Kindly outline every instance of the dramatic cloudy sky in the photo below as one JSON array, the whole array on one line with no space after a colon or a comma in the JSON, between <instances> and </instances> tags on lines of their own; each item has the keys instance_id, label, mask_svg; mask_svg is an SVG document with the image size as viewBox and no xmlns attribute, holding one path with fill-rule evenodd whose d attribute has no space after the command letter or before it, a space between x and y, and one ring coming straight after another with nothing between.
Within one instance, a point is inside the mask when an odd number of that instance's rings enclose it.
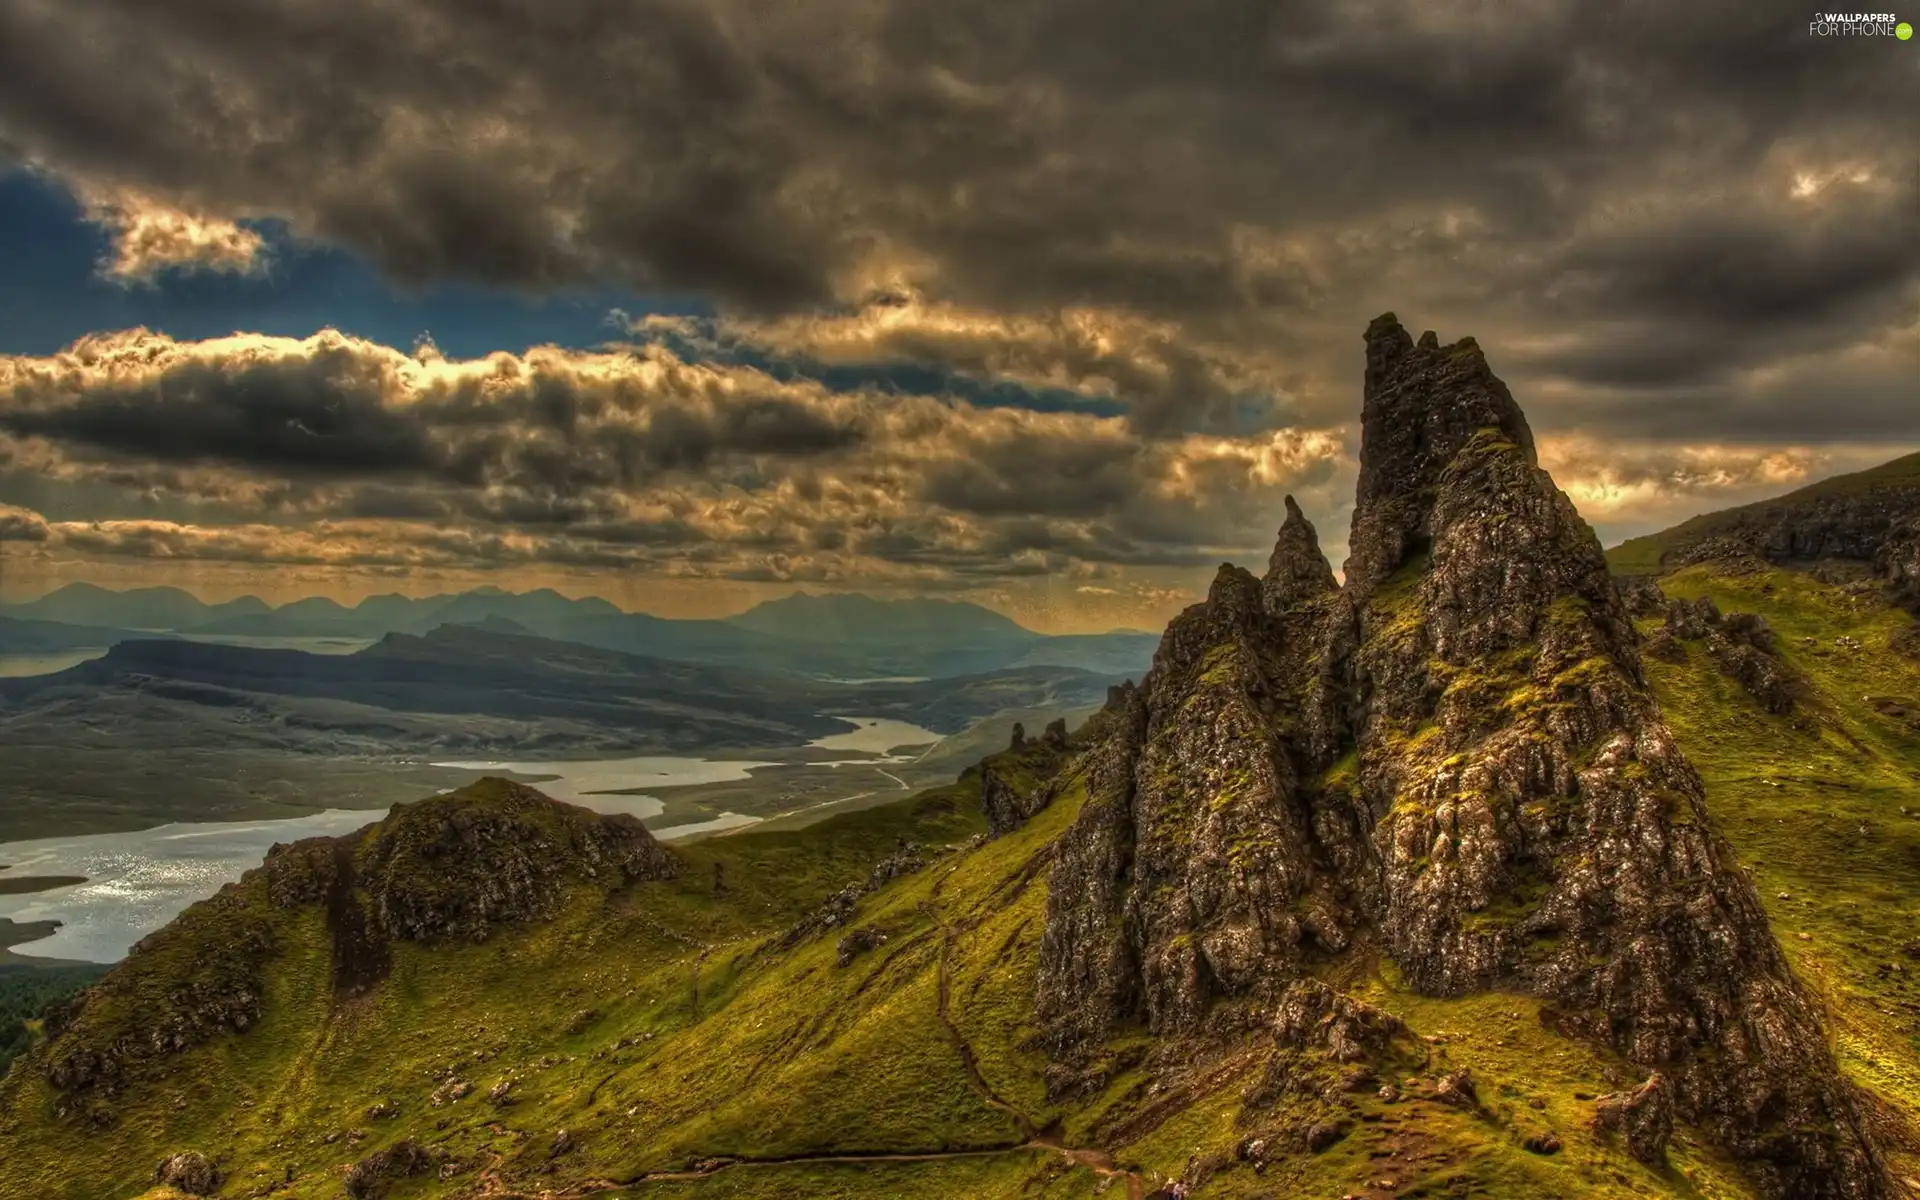
<instances>
[{"instance_id":1,"label":"dramatic cloudy sky","mask_svg":"<svg viewBox=\"0 0 1920 1200\"><path fill-rule=\"evenodd\" d=\"M972 596L1046 629L1159 623L1221 558L1263 559L1286 492L1297 494L1338 563L1351 507L1362 328L1383 309L1449 339L1473 333L1533 417L1544 460L1608 542L1920 447L1920 42L1809 36L1806 8L1764 3L1154 0L0 0L0 523L9 599L69 581L188 584L209 597L546 585L674 615L725 612L795 587Z\"/></svg>"}]
</instances>

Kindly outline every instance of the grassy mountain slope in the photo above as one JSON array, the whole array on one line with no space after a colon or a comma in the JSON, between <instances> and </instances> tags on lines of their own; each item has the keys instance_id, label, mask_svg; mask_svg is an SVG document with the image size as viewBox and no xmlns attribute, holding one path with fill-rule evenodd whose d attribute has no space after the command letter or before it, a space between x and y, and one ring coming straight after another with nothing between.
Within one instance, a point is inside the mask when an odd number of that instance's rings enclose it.
<instances>
[{"instance_id":1,"label":"grassy mountain slope","mask_svg":"<svg viewBox=\"0 0 1920 1200\"><path fill-rule=\"evenodd\" d=\"M1669 529L1624 542L1607 552L1608 563L1616 573L1626 575L1655 574L1663 569L1663 559L1674 551L1716 537L1742 534L1775 526L1801 512L1866 503L1885 497L1902 504L1908 512L1920 509L1920 454L1910 454L1864 471L1835 476L1775 498L1697 516Z\"/></svg>"},{"instance_id":2,"label":"grassy mountain slope","mask_svg":"<svg viewBox=\"0 0 1920 1200\"><path fill-rule=\"evenodd\" d=\"M565 1194L649 1197L1080 1197L1177 1174L1201 1180L1198 1196L1746 1197L1734 1171L1682 1131L1668 1169L1653 1171L1586 1124L1587 1100L1629 1076L1607 1055L1549 1033L1532 998L1492 994L1451 1001L1418 996L1367 957L1332 981L1397 1013L1408 1025L1361 1089L1332 1104L1345 1064L1252 1035L1240 1049L1172 1071L1147 1066L1140 1034L1123 1035L1114 1052L1134 1060L1101 1095L1071 1104L1048 1103L1042 1055L1027 1047L1050 845L1079 811L1076 786L1016 833L977 845L977 776L959 784L795 832L718 838L684 848L679 878L618 888L576 886L557 920L507 928L481 944L397 947L390 976L364 995L334 993L325 912L273 908L257 872L219 913L201 905L115 977L101 1042L192 1004L203 944L236 945L240 928L263 924L273 945L257 1023L136 1067L111 1095L53 1088L38 1058L0 1087L0 1196L97 1198L147 1195L155 1163L186 1148L209 1154L227 1176L221 1196L338 1197L347 1168L407 1139L434 1155L430 1173L394 1181L389 1197ZM903 838L921 844L929 863L860 898L851 918L832 928L803 928L818 903L894 851ZM1478 1103L1459 1108L1435 1094L1439 1079L1464 1067L1477 1083ZM884 937L840 966L839 940L849 928ZM1550 1132L1562 1148L1549 1156L1522 1147ZM485 807L496 784L479 784L465 798ZM1259 1171L1235 1151L1258 1140ZM1373 1093L1388 1082L1405 1095L1392 1103ZM508 1105L487 1097L504 1080Z\"/></svg>"},{"instance_id":3,"label":"grassy mountain slope","mask_svg":"<svg viewBox=\"0 0 1920 1200\"><path fill-rule=\"evenodd\" d=\"M1810 693L1794 716L1770 713L1693 644L1679 663L1646 656L1648 673L1677 735L1706 780L1712 815L1753 875L1771 922L1798 971L1825 1004L1842 1068L1875 1098L1880 1118L1896 1129L1907 1176L1920 1173L1920 955L1920 663L1890 648L1915 620L1871 597L1786 570L1726 575L1698 565L1661 580L1668 596L1711 599L1725 612L1759 613L1777 634L1780 659L1806 680Z\"/></svg>"}]
</instances>

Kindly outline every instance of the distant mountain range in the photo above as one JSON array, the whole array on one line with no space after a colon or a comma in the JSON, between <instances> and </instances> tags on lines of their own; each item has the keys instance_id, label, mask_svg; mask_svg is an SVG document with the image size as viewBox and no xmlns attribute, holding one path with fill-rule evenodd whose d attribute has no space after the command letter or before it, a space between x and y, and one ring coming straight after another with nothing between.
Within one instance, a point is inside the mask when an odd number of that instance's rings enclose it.
<instances>
[{"instance_id":1,"label":"distant mountain range","mask_svg":"<svg viewBox=\"0 0 1920 1200\"><path fill-rule=\"evenodd\" d=\"M1136 630L1073 636L1042 635L984 607L964 602L919 599L882 600L858 594L794 595L724 619L678 620L625 612L601 598L569 598L547 588L518 594L493 588L422 598L389 595L371 596L350 607L320 596L273 607L251 595L212 606L175 587L116 591L81 582L27 603L0 606L0 653L39 653L54 641L62 648L109 645L159 632L207 637L381 638L394 633L423 635L448 624L478 626L650 657L794 673L823 679L944 678L1028 666L1069 666L1106 674L1141 674L1150 663L1156 637ZM68 631L47 630L43 623L63 624Z\"/></svg>"},{"instance_id":2,"label":"distant mountain range","mask_svg":"<svg viewBox=\"0 0 1920 1200\"><path fill-rule=\"evenodd\" d=\"M772 672L644 657L498 629L446 624L423 636L395 633L356 653L340 655L175 640L126 640L103 656L55 674L0 680L0 713L10 719L53 705L63 712L77 699L100 711L108 694L185 704L270 734L279 749L355 753L568 745L670 750L797 744L847 728L832 713L898 718L943 733L955 733L976 718L1012 707L1096 702L1115 678L1066 667L1027 667L975 676L854 686Z\"/></svg>"}]
</instances>

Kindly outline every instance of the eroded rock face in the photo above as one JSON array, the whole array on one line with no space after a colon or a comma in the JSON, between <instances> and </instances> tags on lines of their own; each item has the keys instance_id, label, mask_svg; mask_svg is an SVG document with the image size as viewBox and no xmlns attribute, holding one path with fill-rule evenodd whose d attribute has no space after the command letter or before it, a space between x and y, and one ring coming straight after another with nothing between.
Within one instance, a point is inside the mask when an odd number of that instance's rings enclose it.
<instances>
[{"instance_id":1,"label":"eroded rock face","mask_svg":"<svg viewBox=\"0 0 1920 1200\"><path fill-rule=\"evenodd\" d=\"M1470 339L1444 348L1430 334L1416 344L1390 315L1368 329L1362 467L1345 588L1333 590L1299 560L1312 529L1291 510L1267 582L1223 565L1207 598L1171 622L1148 676L1096 719L1086 752L1069 764L1089 797L1055 852L1036 1012L1057 1092L1096 1085L1105 1038L1134 1017L1164 1036L1225 1035L1284 1005L1315 960L1339 956L1360 935L1384 947L1413 986L1437 995L1516 987L1553 1000L1566 1028L1661 1072L1660 1104L1702 1125L1744 1161L1767 1195L1815 1198L1890 1196L1891 1183L1828 1053L1818 1016L1789 972L1751 887L1708 822L1701 780L1675 746L1641 672L1637 633L1592 532L1538 464L1524 417ZM1690 610L1680 618L1755 654L1766 653L1767 630Z\"/></svg>"},{"instance_id":2,"label":"eroded rock face","mask_svg":"<svg viewBox=\"0 0 1920 1200\"><path fill-rule=\"evenodd\" d=\"M1629 1150L1636 1159L1657 1166L1664 1163L1667 1144L1671 1136L1674 1117L1672 1098L1660 1074L1656 1071L1640 1086L1629 1091L1602 1096L1596 1103L1594 1123L1598 1129L1623 1135Z\"/></svg>"},{"instance_id":3,"label":"eroded rock face","mask_svg":"<svg viewBox=\"0 0 1920 1200\"><path fill-rule=\"evenodd\" d=\"M1693 540L1678 540L1663 557L1662 565L1668 569L1731 554L1752 555L1776 564L1813 562L1836 559L1870 563L1877 561L1904 527L1910 534L1920 509L1920 483L1888 481L1848 491L1834 492L1815 489L1752 505L1725 515L1711 526L1711 532Z\"/></svg>"},{"instance_id":4,"label":"eroded rock face","mask_svg":"<svg viewBox=\"0 0 1920 1200\"><path fill-rule=\"evenodd\" d=\"M1873 567L1889 582L1894 600L1920 615L1920 516L1914 516L1895 526L1876 553Z\"/></svg>"}]
</instances>

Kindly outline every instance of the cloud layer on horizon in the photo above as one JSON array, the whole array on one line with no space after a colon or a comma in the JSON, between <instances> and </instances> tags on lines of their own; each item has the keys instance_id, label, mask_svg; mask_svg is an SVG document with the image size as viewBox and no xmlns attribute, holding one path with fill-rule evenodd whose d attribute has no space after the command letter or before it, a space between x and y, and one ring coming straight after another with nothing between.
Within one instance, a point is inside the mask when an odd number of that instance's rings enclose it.
<instances>
[{"instance_id":1,"label":"cloud layer on horizon","mask_svg":"<svg viewBox=\"0 0 1920 1200\"><path fill-rule=\"evenodd\" d=\"M945 313L938 323L987 375L1041 378L1143 405L1150 417L1041 411L875 387L843 390L737 363L686 360L657 339L583 352L550 347L450 361L427 342L408 353L327 330L304 340L243 335L187 344L143 330L96 336L48 358L0 357L0 482L36 480L41 506L0 505L0 535L39 559L78 555L171 566L305 567L362 575L503 571L617 573L625 579L815 585L986 593L1039 579L1070 581L1087 603L1118 595L1165 611L1188 595L1176 582L1225 559L1262 561L1287 492L1300 496L1336 565L1343 557L1354 475L1346 427L1262 429L1234 436L1162 430L1157 415L1160 341L1121 337L1126 325L1064 339L1056 326L1014 326ZM1628 441L1546 433L1538 439L1542 462L1601 529L1645 528L1886 458L1882 444L1816 447ZM726 339L771 354L847 343L849 325L760 328L736 322ZM649 326L685 338L679 323Z\"/></svg>"}]
</instances>

